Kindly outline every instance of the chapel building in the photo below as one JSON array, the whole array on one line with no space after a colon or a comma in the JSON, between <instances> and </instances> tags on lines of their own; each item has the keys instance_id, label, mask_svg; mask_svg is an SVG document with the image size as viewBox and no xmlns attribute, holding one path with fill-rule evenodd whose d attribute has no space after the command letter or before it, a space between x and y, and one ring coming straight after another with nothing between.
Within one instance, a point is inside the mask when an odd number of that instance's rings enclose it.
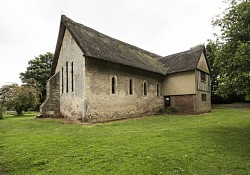
<instances>
[{"instance_id":1,"label":"chapel building","mask_svg":"<svg viewBox=\"0 0 250 175\"><path fill-rule=\"evenodd\" d=\"M210 112L211 106L210 68L206 56L205 47L201 46L179 53L163 57L118 40L110 37L85 26L75 22L62 14L57 43L52 66L51 77L47 83L47 97L40 108L41 112L44 117L57 117L62 116L76 120L81 120L85 122L95 122L112 120L156 113L171 106L177 109L182 113L195 114Z\"/></svg>"}]
</instances>

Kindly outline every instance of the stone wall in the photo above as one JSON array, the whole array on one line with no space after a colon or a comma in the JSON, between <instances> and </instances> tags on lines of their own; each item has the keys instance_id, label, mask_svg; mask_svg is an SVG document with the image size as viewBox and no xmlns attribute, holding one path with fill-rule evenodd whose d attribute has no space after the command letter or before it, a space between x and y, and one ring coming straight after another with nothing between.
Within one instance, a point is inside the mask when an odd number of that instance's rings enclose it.
<instances>
[{"instance_id":1,"label":"stone wall","mask_svg":"<svg viewBox=\"0 0 250 175\"><path fill-rule=\"evenodd\" d=\"M72 37L68 30L66 30L64 36L59 56L58 63L56 68L56 72L61 72L60 77L60 109L61 113L64 117L69 118L75 120L82 120L85 114L86 109L85 96L85 58L83 55L83 53L75 41ZM66 71L67 67L66 62L68 63L68 84L67 82L67 73ZM72 77L72 62L73 64L73 80ZM68 85L68 92L66 89L67 83ZM73 89L71 88L73 83Z\"/></svg>"},{"instance_id":2,"label":"stone wall","mask_svg":"<svg viewBox=\"0 0 250 175\"><path fill-rule=\"evenodd\" d=\"M47 88L46 86L47 92L46 99L42 105L41 104L40 111L43 117L60 117L60 85L59 81L60 77L60 73L58 72L50 78L47 82Z\"/></svg>"},{"instance_id":3,"label":"stone wall","mask_svg":"<svg viewBox=\"0 0 250 175\"><path fill-rule=\"evenodd\" d=\"M87 109L87 113L85 117L85 121L89 121L91 122L113 120L116 119L125 118L142 115L147 113L151 113L157 111L161 108L163 108L164 103L162 93L162 82L163 76L155 73L152 73L134 68L104 61L93 58L86 58L86 89ZM112 94L112 77L114 76L117 82L116 86L116 90L115 94ZM143 95L143 82L147 82L148 91L147 95ZM133 94L129 94L129 82L131 78L133 86L132 90ZM159 86L159 91L160 95L157 97L157 83Z\"/></svg>"},{"instance_id":4,"label":"stone wall","mask_svg":"<svg viewBox=\"0 0 250 175\"><path fill-rule=\"evenodd\" d=\"M202 113L210 112L211 110L211 94L210 92L198 91L196 93L196 106L195 110L197 114ZM204 102L202 99L202 94L205 94L206 95L206 99Z\"/></svg>"}]
</instances>

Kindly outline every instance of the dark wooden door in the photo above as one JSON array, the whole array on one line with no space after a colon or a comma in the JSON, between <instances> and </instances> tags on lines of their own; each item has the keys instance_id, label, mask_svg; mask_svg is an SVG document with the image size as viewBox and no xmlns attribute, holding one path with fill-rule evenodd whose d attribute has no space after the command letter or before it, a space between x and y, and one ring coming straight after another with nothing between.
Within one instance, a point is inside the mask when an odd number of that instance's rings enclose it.
<instances>
[{"instance_id":1,"label":"dark wooden door","mask_svg":"<svg viewBox=\"0 0 250 175\"><path fill-rule=\"evenodd\" d=\"M164 96L164 100L165 108L171 105L171 103L170 96Z\"/></svg>"}]
</instances>

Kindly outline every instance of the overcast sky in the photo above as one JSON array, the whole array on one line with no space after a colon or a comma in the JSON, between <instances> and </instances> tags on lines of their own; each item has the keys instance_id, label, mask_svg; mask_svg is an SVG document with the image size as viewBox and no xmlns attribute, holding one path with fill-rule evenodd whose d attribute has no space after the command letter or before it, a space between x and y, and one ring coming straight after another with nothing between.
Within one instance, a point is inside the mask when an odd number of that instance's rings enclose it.
<instances>
[{"instance_id":1,"label":"overcast sky","mask_svg":"<svg viewBox=\"0 0 250 175\"><path fill-rule=\"evenodd\" d=\"M75 21L83 24L107 35L160 55L164 56L178 52L187 50L195 45L206 43L207 39L213 38L214 29L211 24L212 18L223 11L224 5L221 0L0 0L0 15L1 19L0 26L0 86L9 82L21 83L19 77L20 72L25 72L29 60L47 52L54 53L59 29L60 17L63 14Z\"/></svg>"}]
</instances>

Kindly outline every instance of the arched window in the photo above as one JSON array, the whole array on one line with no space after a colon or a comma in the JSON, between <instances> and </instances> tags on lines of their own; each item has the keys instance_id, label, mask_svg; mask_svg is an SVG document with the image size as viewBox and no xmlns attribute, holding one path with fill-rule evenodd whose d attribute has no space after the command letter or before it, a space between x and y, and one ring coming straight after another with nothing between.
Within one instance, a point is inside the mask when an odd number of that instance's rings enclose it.
<instances>
[{"instance_id":1,"label":"arched window","mask_svg":"<svg viewBox=\"0 0 250 175\"><path fill-rule=\"evenodd\" d=\"M148 86L146 81L144 81L143 84L143 95L146 96L147 94L148 87L146 86Z\"/></svg>"},{"instance_id":2,"label":"arched window","mask_svg":"<svg viewBox=\"0 0 250 175\"><path fill-rule=\"evenodd\" d=\"M158 83L156 86L156 96L160 96L160 92L159 85Z\"/></svg>"},{"instance_id":3,"label":"arched window","mask_svg":"<svg viewBox=\"0 0 250 175\"><path fill-rule=\"evenodd\" d=\"M129 81L129 94L132 95L133 93L133 82L131 78Z\"/></svg>"},{"instance_id":4,"label":"arched window","mask_svg":"<svg viewBox=\"0 0 250 175\"><path fill-rule=\"evenodd\" d=\"M111 82L112 80L112 86L111 84L112 88L111 86L112 90L112 94L115 94L116 92L116 78L117 77L113 76Z\"/></svg>"}]
</instances>

